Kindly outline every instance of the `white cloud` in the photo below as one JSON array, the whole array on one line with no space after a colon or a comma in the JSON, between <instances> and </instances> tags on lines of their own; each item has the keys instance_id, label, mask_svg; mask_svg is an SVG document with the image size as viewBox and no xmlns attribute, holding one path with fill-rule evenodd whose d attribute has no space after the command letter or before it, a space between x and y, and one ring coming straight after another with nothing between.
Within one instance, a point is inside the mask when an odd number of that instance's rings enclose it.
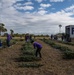
<instances>
[{"instance_id":1,"label":"white cloud","mask_svg":"<svg viewBox=\"0 0 74 75\"><path fill-rule=\"evenodd\" d=\"M34 0L40 3L44 0Z\"/></svg>"},{"instance_id":2,"label":"white cloud","mask_svg":"<svg viewBox=\"0 0 74 75\"><path fill-rule=\"evenodd\" d=\"M24 10L31 10L35 8L32 6L25 6L24 8L23 6Z\"/></svg>"},{"instance_id":3,"label":"white cloud","mask_svg":"<svg viewBox=\"0 0 74 75\"><path fill-rule=\"evenodd\" d=\"M34 8L34 7L30 5L26 5L22 4L24 5L20 4L16 4L15 6L14 4L14 8L20 10L33 10Z\"/></svg>"},{"instance_id":4,"label":"white cloud","mask_svg":"<svg viewBox=\"0 0 74 75\"><path fill-rule=\"evenodd\" d=\"M14 1L10 0L1 0L0 5L0 22L4 23L7 28L10 29L12 28L14 31L15 32L23 33L27 32L36 33L45 33L43 34L48 33L48 34L51 33L57 33L58 31L58 27L59 29L58 25L60 24L63 25L62 27L62 31L64 31L64 26L69 25L69 24L73 24L74 26L74 18L70 16L74 15L74 13L72 11L68 12L65 11L73 10L73 6L71 6L65 9L55 13L53 13L45 14L48 12L43 9L39 10L40 11L33 13L27 12L21 13L23 12L19 12L15 9L18 8L19 9L30 10L34 9L34 7L29 5L22 6L16 5L16 6L14 9L13 4L17 2L17 0L12 0ZM48 6L43 6L46 7Z\"/></svg>"},{"instance_id":5,"label":"white cloud","mask_svg":"<svg viewBox=\"0 0 74 75\"><path fill-rule=\"evenodd\" d=\"M39 10L43 10L51 6L51 4L45 4L41 3L40 6Z\"/></svg>"},{"instance_id":6,"label":"white cloud","mask_svg":"<svg viewBox=\"0 0 74 75\"><path fill-rule=\"evenodd\" d=\"M50 2L63 2L65 0L50 0Z\"/></svg>"},{"instance_id":7,"label":"white cloud","mask_svg":"<svg viewBox=\"0 0 74 75\"><path fill-rule=\"evenodd\" d=\"M16 3L18 4L14 5L14 9L15 8L19 10L33 10L34 8L32 5L34 4L31 2L24 2L26 3L21 4L23 3Z\"/></svg>"},{"instance_id":8,"label":"white cloud","mask_svg":"<svg viewBox=\"0 0 74 75\"><path fill-rule=\"evenodd\" d=\"M33 5L33 3L31 2L27 2L22 5Z\"/></svg>"},{"instance_id":9,"label":"white cloud","mask_svg":"<svg viewBox=\"0 0 74 75\"><path fill-rule=\"evenodd\" d=\"M41 2L40 6L44 8L50 7L52 5L50 4L42 4Z\"/></svg>"},{"instance_id":10,"label":"white cloud","mask_svg":"<svg viewBox=\"0 0 74 75\"><path fill-rule=\"evenodd\" d=\"M38 14L43 15L47 13L48 12L44 10L40 10L39 12L38 10Z\"/></svg>"},{"instance_id":11,"label":"white cloud","mask_svg":"<svg viewBox=\"0 0 74 75\"><path fill-rule=\"evenodd\" d=\"M68 11L74 12L74 5L71 6L65 9L65 11L67 11L70 12Z\"/></svg>"},{"instance_id":12,"label":"white cloud","mask_svg":"<svg viewBox=\"0 0 74 75\"><path fill-rule=\"evenodd\" d=\"M18 1L24 1L22 0L0 0L1 3L5 6L10 6L17 2Z\"/></svg>"},{"instance_id":13,"label":"white cloud","mask_svg":"<svg viewBox=\"0 0 74 75\"><path fill-rule=\"evenodd\" d=\"M35 8L32 6L23 6L21 7L16 7L16 9L25 10L33 10Z\"/></svg>"}]
</instances>

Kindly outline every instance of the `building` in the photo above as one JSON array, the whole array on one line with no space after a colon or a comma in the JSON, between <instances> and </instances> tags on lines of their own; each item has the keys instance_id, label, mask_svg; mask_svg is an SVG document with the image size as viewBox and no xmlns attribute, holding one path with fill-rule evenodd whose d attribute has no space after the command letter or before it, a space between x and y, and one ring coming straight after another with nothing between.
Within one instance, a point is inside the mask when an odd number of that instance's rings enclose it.
<instances>
[{"instance_id":1,"label":"building","mask_svg":"<svg viewBox=\"0 0 74 75\"><path fill-rule=\"evenodd\" d=\"M70 38L74 38L74 25L69 25L65 27L65 32Z\"/></svg>"}]
</instances>

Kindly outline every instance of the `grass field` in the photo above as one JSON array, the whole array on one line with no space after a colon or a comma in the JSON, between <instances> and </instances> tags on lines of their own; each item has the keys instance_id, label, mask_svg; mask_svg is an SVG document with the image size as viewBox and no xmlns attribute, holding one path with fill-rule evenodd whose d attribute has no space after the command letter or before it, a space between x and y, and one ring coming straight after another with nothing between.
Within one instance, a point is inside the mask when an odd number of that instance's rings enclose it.
<instances>
[{"instance_id":1,"label":"grass field","mask_svg":"<svg viewBox=\"0 0 74 75\"><path fill-rule=\"evenodd\" d=\"M16 37L13 39L17 39L15 44L10 47L8 47L0 49L0 58L1 56L0 61L0 75L74 75L74 59L63 59L62 56L62 52L59 50L52 47L44 42L40 40L38 40L43 38L45 37L36 37L36 41L42 44L43 47L41 51L42 57L41 59L36 58L34 54L35 50L32 45L33 44L28 43L30 44L26 44L24 38L23 39L22 37L23 41L20 40L20 37ZM66 44L60 43L56 42L58 41L53 41L53 42L62 46L65 46L71 49L74 49L74 46L70 46ZM5 37L0 38L3 39L5 39ZM21 61L16 60L19 59L19 57ZM49 39L48 37L47 39Z\"/></svg>"}]
</instances>

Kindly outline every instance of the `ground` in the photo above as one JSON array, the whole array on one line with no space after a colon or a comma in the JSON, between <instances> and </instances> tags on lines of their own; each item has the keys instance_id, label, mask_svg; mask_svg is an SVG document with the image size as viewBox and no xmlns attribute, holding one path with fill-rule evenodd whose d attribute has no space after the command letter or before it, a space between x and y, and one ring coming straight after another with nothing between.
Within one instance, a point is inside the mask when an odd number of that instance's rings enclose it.
<instances>
[{"instance_id":1,"label":"ground","mask_svg":"<svg viewBox=\"0 0 74 75\"><path fill-rule=\"evenodd\" d=\"M42 55L41 61L38 62L44 65L43 66L38 68L22 68L18 67L19 62L16 62L14 59L20 56L21 52L20 53L20 48L21 48L23 43L24 43L24 41L22 42L18 42L18 43L10 47L2 49L1 51L0 49L0 75L74 75L74 60L68 60L62 59L62 53L58 50L51 47L40 40L37 40L38 42L42 44L43 47L41 51Z\"/></svg>"}]
</instances>

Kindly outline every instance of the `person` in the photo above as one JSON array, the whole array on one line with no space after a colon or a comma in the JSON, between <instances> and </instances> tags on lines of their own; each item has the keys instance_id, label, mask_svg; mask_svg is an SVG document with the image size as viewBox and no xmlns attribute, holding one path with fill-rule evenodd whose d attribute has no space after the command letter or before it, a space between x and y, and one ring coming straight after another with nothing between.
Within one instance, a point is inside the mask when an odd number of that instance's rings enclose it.
<instances>
[{"instance_id":1,"label":"person","mask_svg":"<svg viewBox=\"0 0 74 75\"><path fill-rule=\"evenodd\" d=\"M51 41L53 39L53 35L51 33Z\"/></svg>"},{"instance_id":2,"label":"person","mask_svg":"<svg viewBox=\"0 0 74 75\"><path fill-rule=\"evenodd\" d=\"M25 36L25 41L27 41L26 34Z\"/></svg>"},{"instance_id":3,"label":"person","mask_svg":"<svg viewBox=\"0 0 74 75\"><path fill-rule=\"evenodd\" d=\"M0 48L2 48L2 42L0 38Z\"/></svg>"},{"instance_id":4,"label":"person","mask_svg":"<svg viewBox=\"0 0 74 75\"><path fill-rule=\"evenodd\" d=\"M29 34L26 34L25 37L25 41L28 42L30 41L30 38Z\"/></svg>"},{"instance_id":5,"label":"person","mask_svg":"<svg viewBox=\"0 0 74 75\"><path fill-rule=\"evenodd\" d=\"M35 50L36 48L35 56L38 57L38 54L41 59L42 57L41 53L42 45L41 44L37 42L31 41L31 44L32 42Z\"/></svg>"},{"instance_id":6,"label":"person","mask_svg":"<svg viewBox=\"0 0 74 75\"><path fill-rule=\"evenodd\" d=\"M32 39L32 35L29 36L30 42Z\"/></svg>"},{"instance_id":7,"label":"person","mask_svg":"<svg viewBox=\"0 0 74 75\"><path fill-rule=\"evenodd\" d=\"M6 40L8 48L9 46L10 48L10 41L12 38L10 34L7 34L7 39Z\"/></svg>"},{"instance_id":8,"label":"person","mask_svg":"<svg viewBox=\"0 0 74 75\"><path fill-rule=\"evenodd\" d=\"M54 35L54 39L57 40L58 39L57 35Z\"/></svg>"}]
</instances>

